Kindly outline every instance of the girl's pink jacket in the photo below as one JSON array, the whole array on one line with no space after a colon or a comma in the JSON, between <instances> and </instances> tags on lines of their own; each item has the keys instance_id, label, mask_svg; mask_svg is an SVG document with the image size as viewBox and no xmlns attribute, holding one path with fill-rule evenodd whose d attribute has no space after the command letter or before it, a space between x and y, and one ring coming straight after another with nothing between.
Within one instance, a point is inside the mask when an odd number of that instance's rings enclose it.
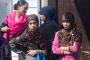
<instances>
[{"instance_id":1,"label":"girl's pink jacket","mask_svg":"<svg viewBox=\"0 0 90 60\"><path fill-rule=\"evenodd\" d=\"M78 60L77 54L79 50L80 46L81 45L77 42L74 42L72 46L70 46L70 51L69 52L71 53L67 54L63 54L63 51L61 50L59 44L60 46L60 41L57 35L57 31L56 33L52 44L52 50L54 54L59 54L60 56L60 60Z\"/></svg>"}]
</instances>

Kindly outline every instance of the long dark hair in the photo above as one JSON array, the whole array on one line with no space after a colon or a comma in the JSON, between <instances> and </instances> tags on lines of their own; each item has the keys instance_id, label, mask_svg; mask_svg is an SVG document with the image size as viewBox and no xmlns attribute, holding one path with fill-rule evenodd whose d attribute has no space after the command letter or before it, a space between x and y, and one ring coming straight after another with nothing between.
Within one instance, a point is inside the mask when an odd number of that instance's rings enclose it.
<instances>
[{"instance_id":1,"label":"long dark hair","mask_svg":"<svg viewBox=\"0 0 90 60\"><path fill-rule=\"evenodd\" d=\"M14 10L17 10L18 6L23 6L21 5L29 4L24 0L20 0L15 4L14 5Z\"/></svg>"}]
</instances>

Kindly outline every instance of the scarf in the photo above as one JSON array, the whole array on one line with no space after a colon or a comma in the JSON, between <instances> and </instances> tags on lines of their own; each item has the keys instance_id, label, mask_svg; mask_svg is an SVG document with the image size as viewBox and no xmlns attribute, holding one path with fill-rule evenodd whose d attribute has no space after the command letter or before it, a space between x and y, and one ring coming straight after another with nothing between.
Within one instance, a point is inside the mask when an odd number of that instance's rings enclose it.
<instances>
[{"instance_id":1,"label":"scarf","mask_svg":"<svg viewBox=\"0 0 90 60\"><path fill-rule=\"evenodd\" d=\"M16 11L13 11L6 19L5 17L3 22L8 25L9 29L10 27L10 32L5 32L3 36L6 40L10 39L10 37L15 36L17 36L21 34L25 29L27 24L27 22L26 17L27 19L26 15L19 16L21 17L19 18L18 22L15 22L15 19Z\"/></svg>"},{"instance_id":2,"label":"scarf","mask_svg":"<svg viewBox=\"0 0 90 60\"><path fill-rule=\"evenodd\" d=\"M58 35L60 42L60 46L68 46L73 45L74 42L77 41L75 42L80 42L82 40L79 32L72 30L69 32L68 32L63 29L62 28L59 32L58 30Z\"/></svg>"},{"instance_id":3,"label":"scarf","mask_svg":"<svg viewBox=\"0 0 90 60\"><path fill-rule=\"evenodd\" d=\"M23 34L22 33L20 37L19 35L20 40L19 38L18 42L14 43L16 44L16 47L17 49L25 52L29 50L41 49L45 49L44 42L45 44L44 39L42 36L42 34L38 31L29 31L25 30Z\"/></svg>"}]
</instances>

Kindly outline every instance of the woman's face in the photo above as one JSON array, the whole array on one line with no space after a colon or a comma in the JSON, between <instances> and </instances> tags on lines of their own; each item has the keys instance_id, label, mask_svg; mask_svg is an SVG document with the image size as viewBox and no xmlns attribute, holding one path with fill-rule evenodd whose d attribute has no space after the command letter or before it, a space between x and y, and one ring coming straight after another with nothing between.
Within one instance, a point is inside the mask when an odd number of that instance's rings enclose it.
<instances>
[{"instance_id":1,"label":"woman's face","mask_svg":"<svg viewBox=\"0 0 90 60\"><path fill-rule=\"evenodd\" d=\"M35 20L31 20L28 25L29 25L29 31L35 31L37 28L37 22Z\"/></svg>"},{"instance_id":2,"label":"woman's face","mask_svg":"<svg viewBox=\"0 0 90 60\"><path fill-rule=\"evenodd\" d=\"M62 22L62 24L64 28L65 29L69 29L71 24L69 23L71 22L67 22L66 21Z\"/></svg>"},{"instance_id":3,"label":"woman's face","mask_svg":"<svg viewBox=\"0 0 90 60\"><path fill-rule=\"evenodd\" d=\"M26 4L18 7L18 12L19 10L20 15L25 15L27 11L28 7L28 4Z\"/></svg>"},{"instance_id":4,"label":"woman's face","mask_svg":"<svg viewBox=\"0 0 90 60\"><path fill-rule=\"evenodd\" d=\"M44 15L40 15L40 19L41 21L45 21L46 17Z\"/></svg>"}]
</instances>

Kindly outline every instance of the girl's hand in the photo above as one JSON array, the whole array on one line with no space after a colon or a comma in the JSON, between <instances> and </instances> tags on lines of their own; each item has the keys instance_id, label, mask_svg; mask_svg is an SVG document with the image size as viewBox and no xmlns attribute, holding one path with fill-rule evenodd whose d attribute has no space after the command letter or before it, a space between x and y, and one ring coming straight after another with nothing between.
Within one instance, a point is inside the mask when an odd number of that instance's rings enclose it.
<instances>
[{"instance_id":1,"label":"girl's hand","mask_svg":"<svg viewBox=\"0 0 90 60\"><path fill-rule=\"evenodd\" d=\"M9 29L6 25L5 27L2 27L1 30L2 32L6 32L10 31L10 27Z\"/></svg>"},{"instance_id":2,"label":"girl's hand","mask_svg":"<svg viewBox=\"0 0 90 60\"><path fill-rule=\"evenodd\" d=\"M69 51L69 46L67 47L61 47L59 48L63 51Z\"/></svg>"},{"instance_id":3,"label":"girl's hand","mask_svg":"<svg viewBox=\"0 0 90 60\"><path fill-rule=\"evenodd\" d=\"M27 50L27 55L34 56L38 53L38 50L29 50L28 52Z\"/></svg>"},{"instance_id":4,"label":"girl's hand","mask_svg":"<svg viewBox=\"0 0 90 60\"><path fill-rule=\"evenodd\" d=\"M45 54L46 54L46 50L42 50L42 53Z\"/></svg>"},{"instance_id":5,"label":"girl's hand","mask_svg":"<svg viewBox=\"0 0 90 60\"><path fill-rule=\"evenodd\" d=\"M72 54L68 51L65 51L62 53L67 54Z\"/></svg>"}]
</instances>

